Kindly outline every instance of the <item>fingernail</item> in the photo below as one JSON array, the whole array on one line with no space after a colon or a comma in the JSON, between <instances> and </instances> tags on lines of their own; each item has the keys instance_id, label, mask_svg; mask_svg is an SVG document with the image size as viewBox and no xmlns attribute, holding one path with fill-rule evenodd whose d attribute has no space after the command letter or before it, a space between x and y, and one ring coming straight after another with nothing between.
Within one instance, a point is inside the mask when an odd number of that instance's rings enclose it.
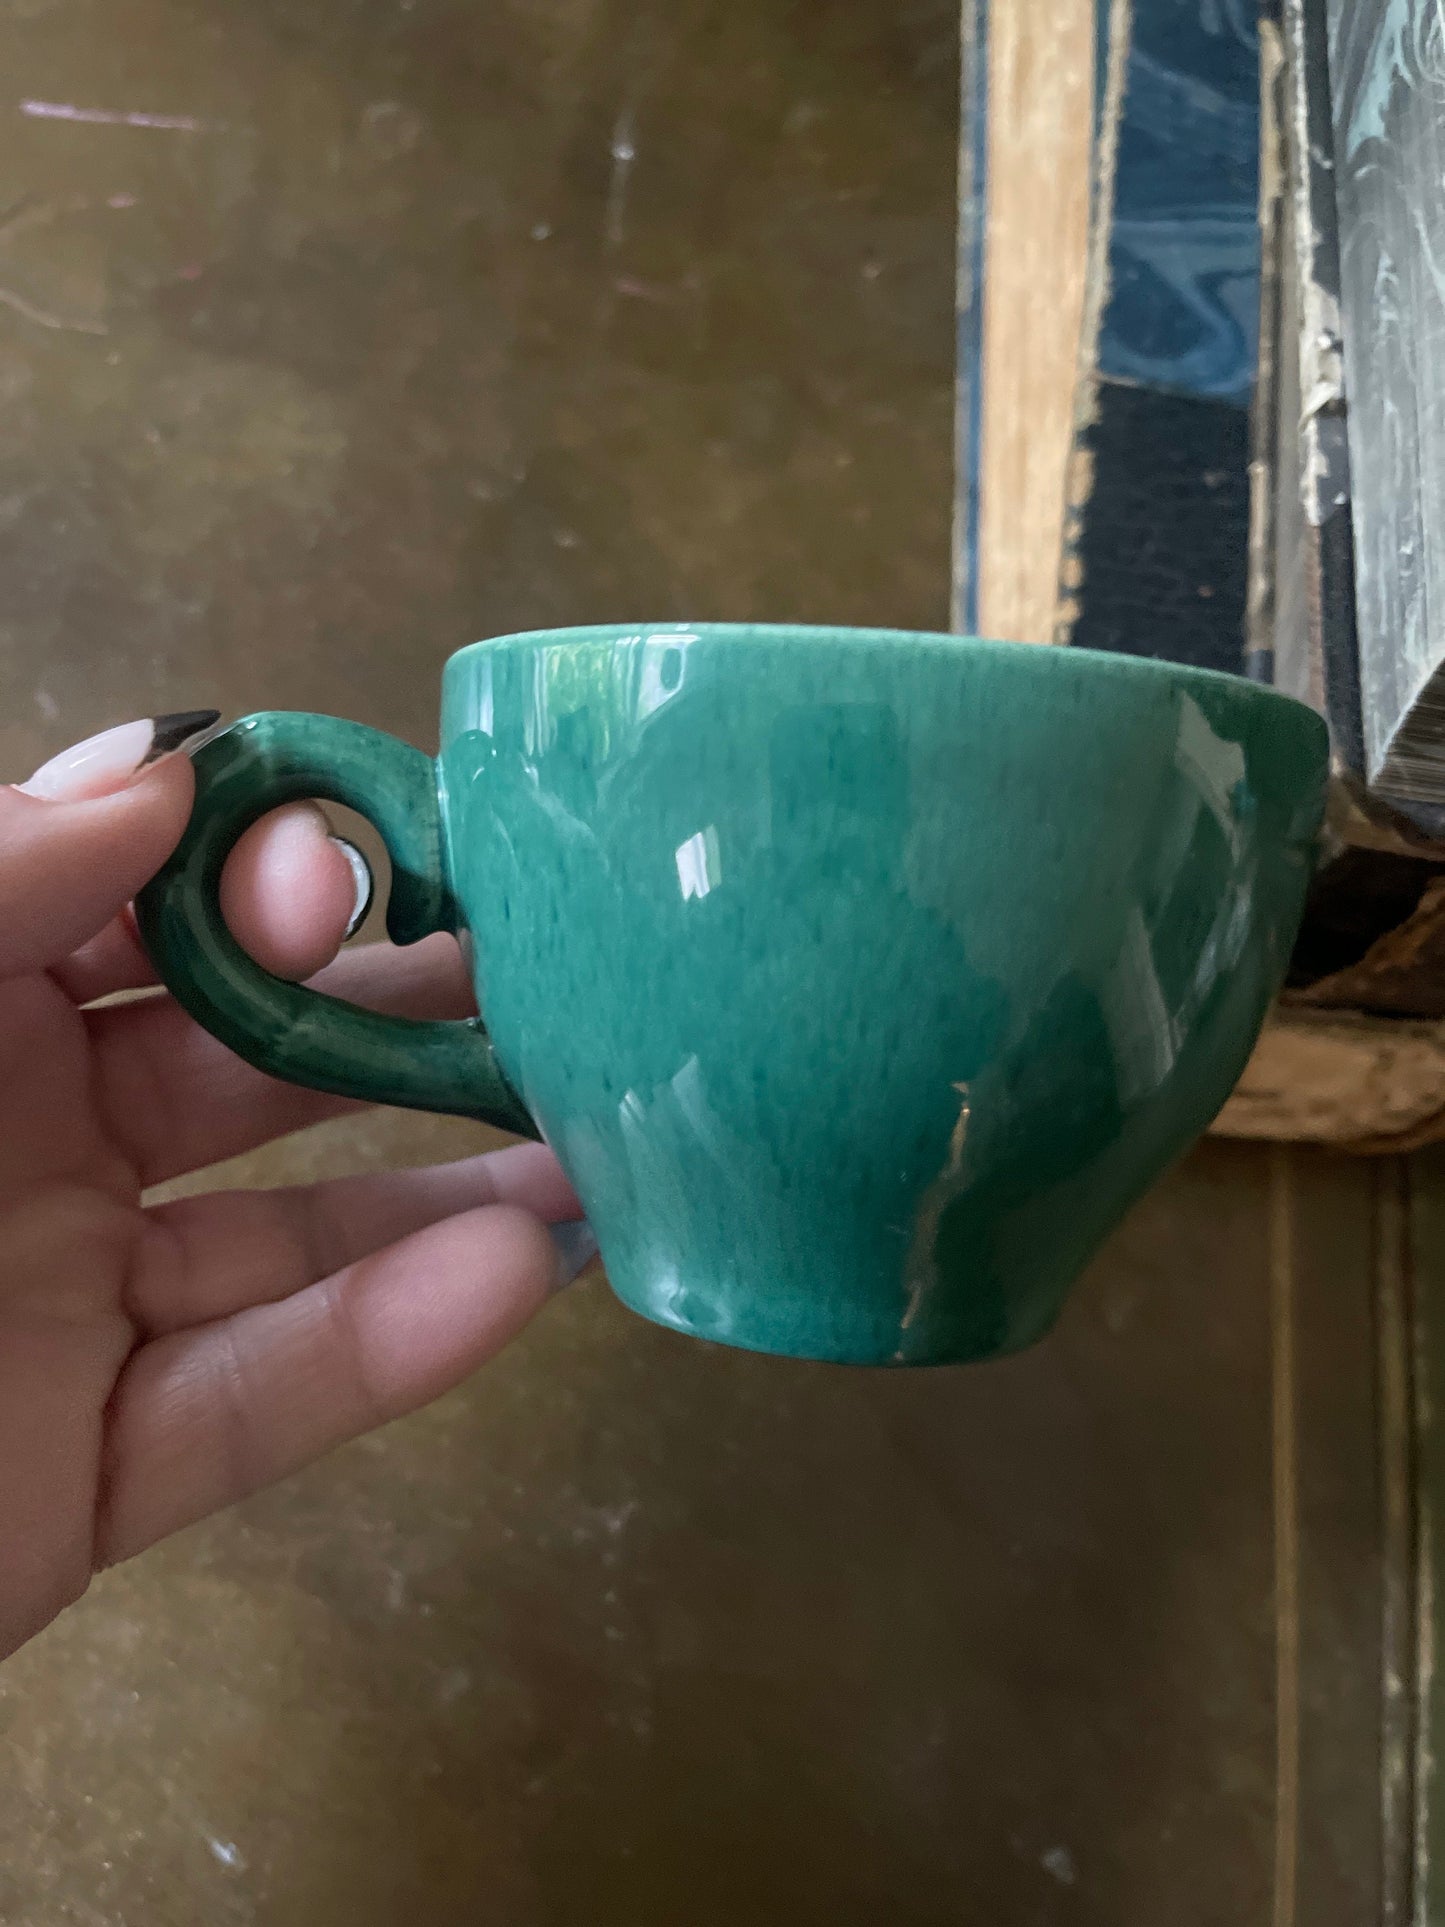
<instances>
[{"instance_id":1,"label":"fingernail","mask_svg":"<svg viewBox=\"0 0 1445 1927\"><path fill-rule=\"evenodd\" d=\"M132 777L178 749L220 720L217 709L170 713L117 726L64 750L41 766L26 782L18 786L24 793L48 800L89 800L115 793Z\"/></svg>"},{"instance_id":2,"label":"fingernail","mask_svg":"<svg viewBox=\"0 0 1445 1927\"><path fill-rule=\"evenodd\" d=\"M374 879L369 862L361 850L346 838L333 834L329 840L339 848L351 868L355 889L354 909L345 932L345 939L352 937L361 926L372 905L374 894Z\"/></svg>"},{"instance_id":3,"label":"fingernail","mask_svg":"<svg viewBox=\"0 0 1445 1927\"><path fill-rule=\"evenodd\" d=\"M572 1282L591 1262L599 1253L598 1243L590 1225L584 1220L552 1225L550 1230L557 1257L557 1272L554 1290L560 1291Z\"/></svg>"}]
</instances>

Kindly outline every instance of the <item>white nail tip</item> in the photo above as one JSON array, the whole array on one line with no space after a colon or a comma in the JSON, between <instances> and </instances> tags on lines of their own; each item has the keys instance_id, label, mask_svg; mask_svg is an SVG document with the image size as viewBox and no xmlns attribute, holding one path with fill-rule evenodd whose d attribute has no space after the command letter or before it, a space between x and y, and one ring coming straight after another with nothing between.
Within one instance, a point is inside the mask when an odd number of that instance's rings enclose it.
<instances>
[{"instance_id":1,"label":"white nail tip","mask_svg":"<svg viewBox=\"0 0 1445 1927\"><path fill-rule=\"evenodd\" d=\"M345 934L348 939L358 930L371 907L374 894L374 878L368 861L359 848L344 837L333 835L330 839L344 854L352 871L355 892L353 910Z\"/></svg>"},{"instance_id":2,"label":"white nail tip","mask_svg":"<svg viewBox=\"0 0 1445 1927\"><path fill-rule=\"evenodd\" d=\"M81 801L109 794L120 788L139 766L152 745L154 726L150 718L117 726L63 750L40 767L26 782L18 786L24 793L47 800Z\"/></svg>"}]
</instances>

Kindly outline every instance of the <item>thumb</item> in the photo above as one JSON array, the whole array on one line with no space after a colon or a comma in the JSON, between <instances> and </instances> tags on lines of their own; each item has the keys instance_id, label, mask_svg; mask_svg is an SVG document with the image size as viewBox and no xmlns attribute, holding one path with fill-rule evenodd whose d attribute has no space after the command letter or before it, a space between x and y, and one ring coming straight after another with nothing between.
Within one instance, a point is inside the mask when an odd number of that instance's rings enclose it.
<instances>
[{"instance_id":1,"label":"thumb","mask_svg":"<svg viewBox=\"0 0 1445 1927\"><path fill-rule=\"evenodd\" d=\"M156 872L177 843L188 819L193 795L193 777L188 758L176 752L217 720L217 712L198 710L124 724L58 755L21 786L0 789L0 980L55 964L106 926Z\"/></svg>"}]
</instances>

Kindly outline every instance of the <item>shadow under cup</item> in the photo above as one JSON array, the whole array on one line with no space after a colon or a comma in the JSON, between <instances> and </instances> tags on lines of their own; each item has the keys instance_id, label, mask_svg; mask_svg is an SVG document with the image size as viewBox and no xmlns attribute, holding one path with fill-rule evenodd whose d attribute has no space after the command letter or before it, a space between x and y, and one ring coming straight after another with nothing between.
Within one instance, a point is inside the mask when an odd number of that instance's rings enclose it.
<instances>
[{"instance_id":1,"label":"shadow under cup","mask_svg":"<svg viewBox=\"0 0 1445 1927\"><path fill-rule=\"evenodd\" d=\"M160 975L203 1025L271 1074L374 1101L462 1113L550 1140L582 1197L615 1290L633 1308L676 1329L736 1345L821 1360L919 1364L983 1358L1019 1347L1046 1329L1074 1277L1138 1195L1208 1123L1240 1074L1286 966L1311 871L1327 770L1325 729L1310 709L1240 679L1123 656L891 632L710 625L572 630L506 638L463 650L446 665L439 762L382 733L333 718L278 712L245 719L195 753L196 803L182 843L136 906ZM397 942L454 929L469 948L481 1022L418 1022L366 1012L269 977L234 943L218 907L221 870L236 837L264 811L304 795L340 800L372 818L392 856L388 927Z\"/></svg>"},{"instance_id":2,"label":"shadow under cup","mask_svg":"<svg viewBox=\"0 0 1445 1927\"><path fill-rule=\"evenodd\" d=\"M1024 1345L1048 1327L1073 1279L1130 1204L1213 1117L1239 1075L1284 972L1312 866L1327 770L1324 729L1310 710L1243 681L1134 659L950 638L832 630L702 627L558 632L474 646L446 668L441 761L453 884L471 940L478 1001L506 1075L570 1173L596 1230L613 1288L634 1309L685 1332L769 1352L860 1363L929 1363L982 1358Z\"/></svg>"}]
</instances>

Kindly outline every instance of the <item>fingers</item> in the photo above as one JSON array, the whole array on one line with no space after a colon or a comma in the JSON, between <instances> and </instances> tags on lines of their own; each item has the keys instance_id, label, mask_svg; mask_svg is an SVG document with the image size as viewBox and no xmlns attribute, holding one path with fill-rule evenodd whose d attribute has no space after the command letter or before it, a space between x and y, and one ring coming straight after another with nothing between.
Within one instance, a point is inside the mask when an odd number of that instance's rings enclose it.
<instances>
[{"instance_id":1,"label":"fingers","mask_svg":"<svg viewBox=\"0 0 1445 1927\"><path fill-rule=\"evenodd\" d=\"M247 1307L284 1298L363 1257L446 1217L491 1204L516 1205L547 1223L579 1218L581 1207L549 1149L529 1143L443 1165L342 1178L304 1187L214 1193L153 1207L132 1274L127 1309L141 1336L152 1338L230 1315Z\"/></svg>"},{"instance_id":2,"label":"fingers","mask_svg":"<svg viewBox=\"0 0 1445 1927\"><path fill-rule=\"evenodd\" d=\"M369 901L370 881L362 864L359 874L317 805L301 802L269 814L244 834L229 857L222 877L221 904L228 925L243 947L271 974L297 981L313 976L332 960ZM155 970L139 938L128 907L91 940L52 967L52 974L75 1002L84 1004L118 992L155 984Z\"/></svg>"},{"instance_id":3,"label":"fingers","mask_svg":"<svg viewBox=\"0 0 1445 1927\"><path fill-rule=\"evenodd\" d=\"M279 1302L257 1306L215 1323L157 1339L133 1355L112 1398L95 1561L108 1564L296 1469L345 1440L413 1409L453 1386L502 1348L540 1308L555 1282L553 1246L542 1224L514 1206L496 1205L444 1220Z\"/></svg>"},{"instance_id":4,"label":"fingers","mask_svg":"<svg viewBox=\"0 0 1445 1927\"><path fill-rule=\"evenodd\" d=\"M0 981L59 963L111 923L172 851L185 826L193 794L193 775L187 757L171 755L113 794L70 802L32 795L9 787L0 792Z\"/></svg>"},{"instance_id":5,"label":"fingers","mask_svg":"<svg viewBox=\"0 0 1445 1927\"><path fill-rule=\"evenodd\" d=\"M264 969L277 976L300 982L315 975L334 958L349 930L364 912L370 891L358 896L358 880L340 842L332 837L328 821L316 804L302 803L283 809L251 827L237 843L226 863L219 894L224 918L238 941Z\"/></svg>"},{"instance_id":6,"label":"fingers","mask_svg":"<svg viewBox=\"0 0 1445 1927\"><path fill-rule=\"evenodd\" d=\"M155 968L140 939L131 906L127 905L101 932L50 967L50 976L75 1004L84 1005L115 993L149 987L157 982Z\"/></svg>"},{"instance_id":7,"label":"fingers","mask_svg":"<svg viewBox=\"0 0 1445 1927\"><path fill-rule=\"evenodd\" d=\"M161 998L87 1012L95 1069L95 1098L112 1142L129 1158L146 1187L227 1158L313 1123L359 1108L353 1101L284 1084L250 1067L193 1023L171 999ZM458 947L449 937L433 937L411 947L366 946L343 954L316 985L337 996L395 1014L419 1017L461 1017L475 1010Z\"/></svg>"}]
</instances>

